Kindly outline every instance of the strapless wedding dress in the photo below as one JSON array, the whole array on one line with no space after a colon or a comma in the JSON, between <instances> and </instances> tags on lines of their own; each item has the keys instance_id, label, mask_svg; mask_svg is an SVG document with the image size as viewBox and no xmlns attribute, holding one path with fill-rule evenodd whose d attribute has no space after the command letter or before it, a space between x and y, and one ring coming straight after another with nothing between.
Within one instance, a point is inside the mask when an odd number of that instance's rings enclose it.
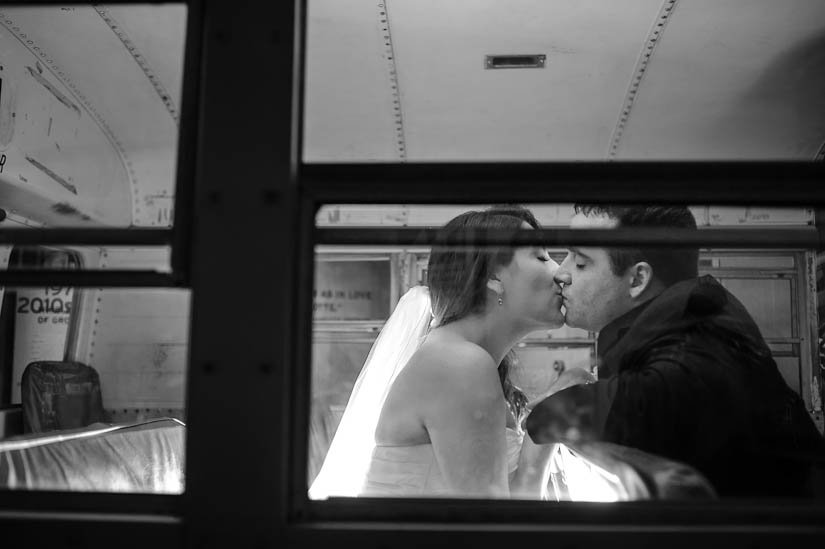
<instances>
[{"instance_id":1,"label":"strapless wedding dress","mask_svg":"<svg viewBox=\"0 0 825 549\"><path fill-rule=\"evenodd\" d=\"M360 495L368 497L411 497L456 496L447 486L436 460L432 443L407 446L376 446L373 451L368 471ZM510 428L506 429L508 461L508 472L514 472L518 464L524 433Z\"/></svg>"}]
</instances>

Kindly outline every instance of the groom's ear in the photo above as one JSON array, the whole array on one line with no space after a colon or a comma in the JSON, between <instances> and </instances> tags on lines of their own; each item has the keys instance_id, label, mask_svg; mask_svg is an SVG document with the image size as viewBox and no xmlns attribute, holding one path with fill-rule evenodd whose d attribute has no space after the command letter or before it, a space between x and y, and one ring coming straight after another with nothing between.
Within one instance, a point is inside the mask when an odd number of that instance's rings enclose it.
<instances>
[{"instance_id":1,"label":"groom's ear","mask_svg":"<svg viewBox=\"0 0 825 549\"><path fill-rule=\"evenodd\" d=\"M653 270L649 263L645 262L638 262L629 268L628 275L630 278L630 285L629 292L632 299L638 298L651 286L653 279Z\"/></svg>"}]
</instances>

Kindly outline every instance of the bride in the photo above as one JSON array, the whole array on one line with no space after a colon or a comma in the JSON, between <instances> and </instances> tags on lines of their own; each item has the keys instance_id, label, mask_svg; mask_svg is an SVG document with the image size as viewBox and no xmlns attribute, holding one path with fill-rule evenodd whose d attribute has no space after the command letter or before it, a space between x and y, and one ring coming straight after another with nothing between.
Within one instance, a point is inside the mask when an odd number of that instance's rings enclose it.
<instances>
[{"instance_id":1,"label":"bride","mask_svg":"<svg viewBox=\"0 0 825 549\"><path fill-rule=\"evenodd\" d=\"M543 468L551 447L533 445L520 428L527 397L509 381L508 370L514 359L512 348L528 333L541 329L557 328L563 325L560 290L552 277L558 266L541 247L500 248L475 247L470 239L461 246L444 247L443 242L456 232L511 231L540 228L531 211L515 206L467 212L451 220L438 234L428 264L428 287L413 287L401 300L376 341L359 376L323 465L308 494L313 500L336 496L385 496L510 497L540 497L541 486L546 485Z\"/></svg>"}]
</instances>

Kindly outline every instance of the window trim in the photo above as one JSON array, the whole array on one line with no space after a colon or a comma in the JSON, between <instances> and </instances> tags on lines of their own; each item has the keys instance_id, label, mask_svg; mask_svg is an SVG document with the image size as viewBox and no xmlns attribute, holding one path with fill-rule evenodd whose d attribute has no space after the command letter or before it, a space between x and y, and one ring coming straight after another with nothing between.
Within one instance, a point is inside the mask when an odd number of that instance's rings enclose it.
<instances>
[{"instance_id":1,"label":"window trim","mask_svg":"<svg viewBox=\"0 0 825 549\"><path fill-rule=\"evenodd\" d=\"M697 528L704 532L729 528L726 524L748 524L751 530L757 525L767 532L784 530L789 524L796 524L794 534L803 534L805 524L814 525L819 535L825 531L825 506L822 502L719 500L711 502L681 502L659 501L626 502L614 507L588 503L493 500L347 498L319 501L309 500L307 494L309 431L311 400L312 295L315 247L319 245L426 245L432 242L438 230L417 228L316 228L314 215L325 202L318 197L338 194L325 187L321 193L304 193L301 210L294 313L296 335L292 390L290 454L287 523L297 531L326 529L329 522L344 525L344 531L359 530L375 534L377 524L390 528L409 527L442 531L446 529L498 524L501 529L520 528L557 532L560 525L570 528L613 527L630 524L640 532L651 534L661 528ZM784 252L821 248L821 227L736 229L708 227L695 231L641 231L625 228L601 230L548 229L519 231L516 235L499 232L474 237L479 245L569 243L598 245L632 244L692 246L712 248L782 248ZM509 187L497 191L490 186L483 203L495 203L495 196L504 197ZM384 190L376 201L386 197L390 203L404 202L390 190ZM420 201L425 188L417 188L414 193ZM706 202L691 194L689 203ZM544 183L537 180L529 184L536 187ZM361 191L354 191L352 195L361 196ZM335 202L362 203L354 200ZM713 168L704 165L700 171ZM447 188L452 183L439 183Z\"/></svg>"},{"instance_id":2,"label":"window trim","mask_svg":"<svg viewBox=\"0 0 825 549\"><path fill-rule=\"evenodd\" d=\"M475 246L519 246L538 245L547 247L592 246L625 246L640 247L651 246L684 247L783 249L784 250L822 248L821 236L815 227L776 228L764 227L735 228L719 227L702 227L697 230L621 227L614 229L577 229L559 228L527 229L516 231L457 231L442 243L446 245L454 244L465 245L470 241ZM367 228L341 227L337 228L314 228L315 245L335 245L358 246L372 245L409 246L432 246L439 229L425 228Z\"/></svg>"},{"instance_id":3,"label":"window trim","mask_svg":"<svg viewBox=\"0 0 825 549\"><path fill-rule=\"evenodd\" d=\"M116 514L132 514L163 517L182 514L183 504L181 495L89 492L70 492L43 490L0 490L0 525L4 514L14 512L45 512L58 513L62 512L83 513L110 512Z\"/></svg>"},{"instance_id":4,"label":"window trim","mask_svg":"<svg viewBox=\"0 0 825 549\"><path fill-rule=\"evenodd\" d=\"M62 247L106 245L117 246L171 246L170 273L147 270L113 270L93 269L72 271L48 269L0 270L0 286L17 287L65 286L101 288L191 287L190 272L194 197L200 133L200 110L202 50L205 0L178 0L171 2L187 6L182 88L175 185L174 221L172 228L80 228L8 229L0 226L0 245L17 246L45 245ZM122 538L127 531L126 546L181 547L184 538L182 520L186 491L181 495L31 490L0 490L0 524L7 539L13 539L15 530L23 533L18 539L26 539L38 546L37 540L76 540L82 546L108 546L113 538ZM112 0L109 4L117 6L161 4L166 2L131 0ZM26 4L47 6L66 4L47 0L35 0ZM44 522L54 529L40 527Z\"/></svg>"},{"instance_id":5,"label":"window trim","mask_svg":"<svg viewBox=\"0 0 825 549\"><path fill-rule=\"evenodd\" d=\"M760 162L756 161L730 162L594 162L503 163L428 163L380 164L340 163L332 164L302 164L298 172L298 184L317 199L318 203L494 203L504 198L507 202L528 203L553 203L586 202L609 204L645 203L741 205L745 196L749 205L825 207L825 196L820 187L825 178L825 162ZM496 188L497 183L507 181L506 192Z\"/></svg>"},{"instance_id":6,"label":"window trim","mask_svg":"<svg viewBox=\"0 0 825 549\"><path fill-rule=\"evenodd\" d=\"M531 502L496 501L358 500L314 502L307 499L308 440L310 404L311 304L314 244L326 243L329 234L314 228L315 214L324 203L468 203L494 203L501 200L522 203L559 202L626 203L630 202L741 204L744 195L752 205L825 207L825 194L818 189L825 176L825 164L782 162L700 162L500 163L304 164L302 135L307 13L307 0L294 2L295 33L293 105L292 167L296 174L293 182L300 190L298 232L291 321L296 335L287 382L292 399L289 414L291 428L283 441L291 446L287 468L287 530L290 541L321 545L349 537L369 539L369 546L449 542L449 534L463 530L461 542L492 542L488 534L503 534L502 544L511 540L512 525L503 525L509 518L525 526L524 538L532 532L554 531L552 543L616 543L615 534L623 533L621 542L666 540L670 544L688 539L692 547L702 538L712 541L720 533L738 544L765 543L767 532L784 537L822 537L825 505L756 504L733 502L699 508L659 501L645 507L632 503L611 509L584 504L563 505L555 515L540 512L549 510ZM810 245L789 247L821 247L823 226L814 227ZM703 230L695 243L708 245L701 237L723 234ZM599 509L597 521L586 513ZM354 234L342 228L335 235ZM506 190L494 186L506 180ZM389 237L390 244L398 244L399 238ZM719 526L729 522L740 526Z\"/></svg>"}]
</instances>

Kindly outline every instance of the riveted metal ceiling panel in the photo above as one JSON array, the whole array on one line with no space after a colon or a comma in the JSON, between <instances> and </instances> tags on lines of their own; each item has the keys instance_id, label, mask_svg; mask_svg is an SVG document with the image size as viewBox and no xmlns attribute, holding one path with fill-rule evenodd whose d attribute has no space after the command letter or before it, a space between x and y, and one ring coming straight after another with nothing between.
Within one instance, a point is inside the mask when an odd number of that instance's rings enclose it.
<instances>
[{"instance_id":1,"label":"riveted metal ceiling panel","mask_svg":"<svg viewBox=\"0 0 825 549\"><path fill-rule=\"evenodd\" d=\"M616 152L616 157L622 159L654 159L813 160L825 138L825 3L820 0L690 0L677 3L645 73Z\"/></svg>"},{"instance_id":2,"label":"riveted metal ceiling panel","mask_svg":"<svg viewBox=\"0 0 825 549\"><path fill-rule=\"evenodd\" d=\"M615 3L598 0L567 0L542 2L531 0L467 0L446 2L437 0L390 0L390 11L397 61L408 153L410 160L562 160L603 158L640 48L661 4L660 0L629 0ZM484 70L485 54L546 54L545 67L538 69Z\"/></svg>"},{"instance_id":3,"label":"riveted metal ceiling panel","mask_svg":"<svg viewBox=\"0 0 825 549\"><path fill-rule=\"evenodd\" d=\"M620 3L595 0L568 0L540 2L529 0L396 0L342 3L329 0L310 0L308 44L305 159L309 161L340 161L401 160L396 143L400 135L407 160L492 160L603 159L638 53L661 4L660 0L628 0ZM541 54L546 58L543 68L486 70L486 55ZM401 123L393 124L393 83L387 72L397 68L397 88L400 99ZM390 40L385 41L374 10L380 13L386 8Z\"/></svg>"},{"instance_id":4,"label":"riveted metal ceiling panel","mask_svg":"<svg viewBox=\"0 0 825 549\"><path fill-rule=\"evenodd\" d=\"M380 0L339 3L332 0L310 0L307 68L305 161L481 161L635 159L812 159L822 155L825 129L825 3L820 0L627 0L620 2L609 0ZM518 68L490 69L497 64Z\"/></svg>"},{"instance_id":5,"label":"riveted metal ceiling panel","mask_svg":"<svg viewBox=\"0 0 825 549\"><path fill-rule=\"evenodd\" d=\"M186 5L165 5L91 6L7 6L0 9L0 60L3 66L3 120L8 120L0 140L7 161L0 179L10 203L24 206L28 203L35 219L51 226L98 224L121 226L171 226L175 178L186 19Z\"/></svg>"},{"instance_id":6,"label":"riveted metal ceiling panel","mask_svg":"<svg viewBox=\"0 0 825 549\"><path fill-rule=\"evenodd\" d=\"M316 162L354 161L376 161L399 162L402 157L399 151L393 103L394 64L390 50L390 36L385 7L381 0L310 0L308 4L305 73L304 160Z\"/></svg>"}]
</instances>

